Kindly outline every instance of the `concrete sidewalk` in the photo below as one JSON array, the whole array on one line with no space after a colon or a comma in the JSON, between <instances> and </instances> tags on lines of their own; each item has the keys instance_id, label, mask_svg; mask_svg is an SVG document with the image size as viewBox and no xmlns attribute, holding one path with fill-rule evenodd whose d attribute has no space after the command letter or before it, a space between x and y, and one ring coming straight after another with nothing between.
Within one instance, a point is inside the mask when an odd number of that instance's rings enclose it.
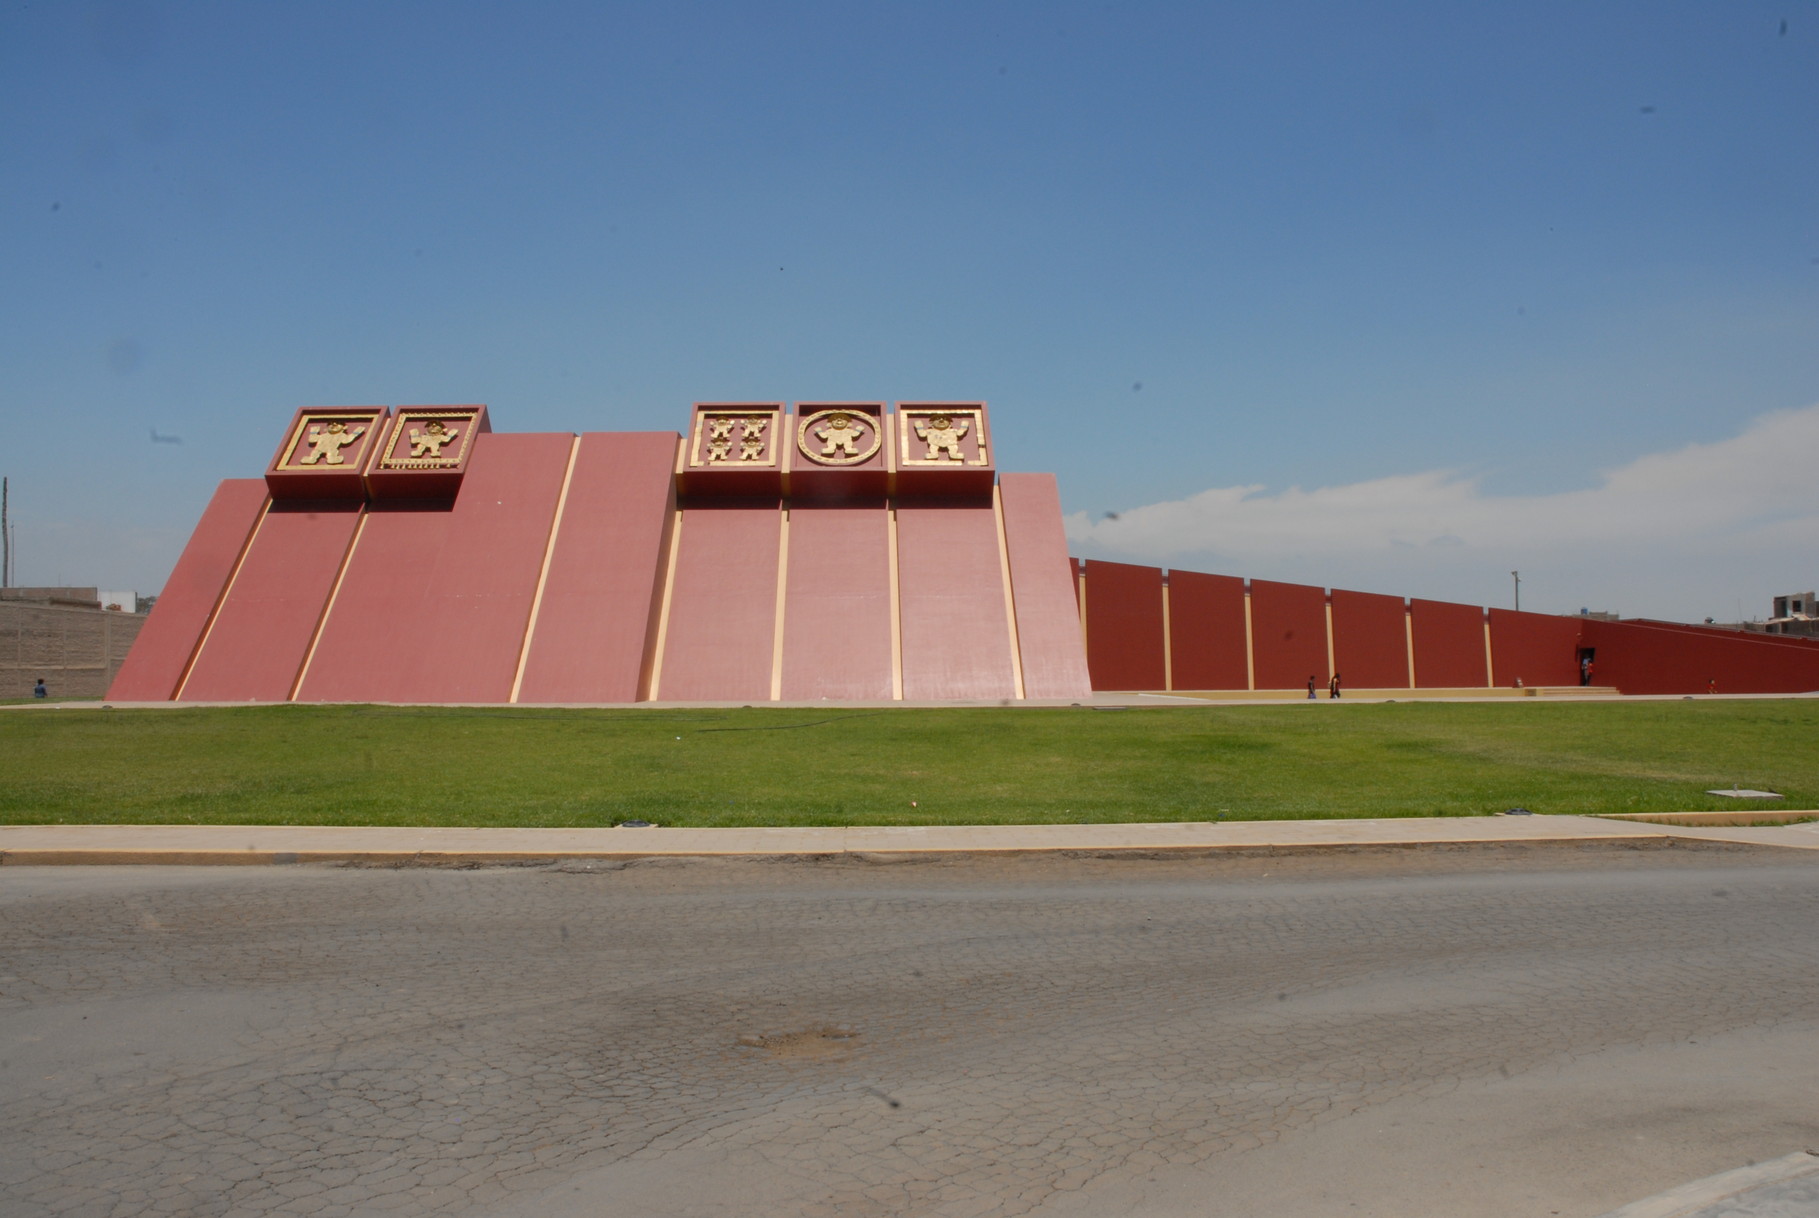
<instances>
[{"instance_id":1,"label":"concrete sidewalk","mask_svg":"<svg viewBox=\"0 0 1819 1218\"><path fill-rule=\"evenodd\" d=\"M1574 816L1477 817L1297 820L1104 825L746 828L635 828L513 829L274 826L0 826L0 865L183 864L265 865L316 862L435 865L533 862L569 858L616 859L701 856L898 855L1045 852L1244 852L1503 844L1710 841L1819 850L1819 823L1774 826L1674 825Z\"/></svg>"},{"instance_id":2,"label":"concrete sidewalk","mask_svg":"<svg viewBox=\"0 0 1819 1218\"><path fill-rule=\"evenodd\" d=\"M1819 1152L1801 1151L1770 1161L1715 1175L1608 1213L1601 1218L1799 1218L1819 1213Z\"/></svg>"}]
</instances>

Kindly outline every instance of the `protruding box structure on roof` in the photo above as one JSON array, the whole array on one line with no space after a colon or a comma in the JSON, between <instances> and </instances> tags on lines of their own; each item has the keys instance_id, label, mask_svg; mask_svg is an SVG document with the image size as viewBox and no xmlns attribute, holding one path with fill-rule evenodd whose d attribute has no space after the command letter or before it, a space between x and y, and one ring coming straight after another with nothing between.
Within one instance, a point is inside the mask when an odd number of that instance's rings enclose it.
<instances>
[{"instance_id":1,"label":"protruding box structure on roof","mask_svg":"<svg viewBox=\"0 0 1819 1218\"><path fill-rule=\"evenodd\" d=\"M897 404L896 418L898 442L896 488L901 493L924 497L988 493L996 478L986 408L983 402L924 403L902 402Z\"/></svg>"},{"instance_id":2,"label":"protruding box structure on roof","mask_svg":"<svg viewBox=\"0 0 1819 1218\"><path fill-rule=\"evenodd\" d=\"M365 480L370 499L452 499L458 493L477 437L491 431L485 405L461 406L410 406L396 408L384 441L369 464Z\"/></svg>"},{"instance_id":3,"label":"protruding box structure on roof","mask_svg":"<svg viewBox=\"0 0 1819 1218\"><path fill-rule=\"evenodd\" d=\"M382 446L388 415L386 406L304 408L297 412L264 476L273 500L330 500L359 501L366 497L364 478L367 465Z\"/></svg>"},{"instance_id":4,"label":"protruding box structure on roof","mask_svg":"<svg viewBox=\"0 0 1819 1218\"><path fill-rule=\"evenodd\" d=\"M789 491L792 501L837 502L882 497L888 492L892 469L891 424L883 402L858 403L798 402L788 424L792 445Z\"/></svg>"},{"instance_id":5,"label":"protruding box structure on roof","mask_svg":"<svg viewBox=\"0 0 1819 1218\"><path fill-rule=\"evenodd\" d=\"M786 428L786 408L782 402L754 403L698 403L694 405L690 429L678 471L678 488L683 494L715 497L776 496L782 493L784 475L788 467L788 451L783 434Z\"/></svg>"}]
</instances>

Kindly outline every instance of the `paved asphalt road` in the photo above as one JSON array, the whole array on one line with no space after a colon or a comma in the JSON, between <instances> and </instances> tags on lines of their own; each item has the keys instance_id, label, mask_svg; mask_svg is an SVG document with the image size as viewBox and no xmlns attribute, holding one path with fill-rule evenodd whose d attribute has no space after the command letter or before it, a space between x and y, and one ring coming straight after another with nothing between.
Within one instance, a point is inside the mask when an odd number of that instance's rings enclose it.
<instances>
[{"instance_id":1,"label":"paved asphalt road","mask_svg":"<svg viewBox=\"0 0 1819 1218\"><path fill-rule=\"evenodd\" d=\"M687 860L468 871L317 868L7 868L0 871L0 1214L682 1216L1082 1215L1437 1216L1590 1216L1714 1172L1819 1146L1819 856L1756 847L1488 847L1205 859L960 858L903 863Z\"/></svg>"}]
</instances>

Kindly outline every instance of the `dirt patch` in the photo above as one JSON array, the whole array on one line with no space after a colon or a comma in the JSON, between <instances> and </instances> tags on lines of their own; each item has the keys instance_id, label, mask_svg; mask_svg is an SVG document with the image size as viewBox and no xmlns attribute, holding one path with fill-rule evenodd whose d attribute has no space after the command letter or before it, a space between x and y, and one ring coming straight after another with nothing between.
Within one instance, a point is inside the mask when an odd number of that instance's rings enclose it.
<instances>
[{"instance_id":1,"label":"dirt patch","mask_svg":"<svg viewBox=\"0 0 1819 1218\"><path fill-rule=\"evenodd\" d=\"M742 1047L761 1050L773 1058L796 1060L825 1060L842 1059L849 1055L860 1033L855 1030L834 1025L819 1025L797 1031L740 1035L737 1042Z\"/></svg>"}]
</instances>

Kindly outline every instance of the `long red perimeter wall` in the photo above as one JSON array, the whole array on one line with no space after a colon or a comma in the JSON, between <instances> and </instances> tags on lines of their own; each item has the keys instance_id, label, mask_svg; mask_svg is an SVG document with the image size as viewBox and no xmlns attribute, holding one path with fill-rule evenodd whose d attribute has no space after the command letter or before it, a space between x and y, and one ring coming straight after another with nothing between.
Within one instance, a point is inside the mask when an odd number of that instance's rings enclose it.
<instances>
[{"instance_id":1,"label":"long red perimeter wall","mask_svg":"<svg viewBox=\"0 0 1819 1218\"><path fill-rule=\"evenodd\" d=\"M1629 694L1786 693L1819 690L1819 641L1646 621L1620 621L1526 613L1449 603L1093 560L1075 561L1076 588L1094 690L1303 691L1311 680L1322 693L1336 672L1347 689L1403 689L1578 686L1582 654L1592 659L1592 684Z\"/></svg>"},{"instance_id":2,"label":"long red perimeter wall","mask_svg":"<svg viewBox=\"0 0 1819 1218\"><path fill-rule=\"evenodd\" d=\"M790 498L781 438L795 438L796 416L777 411L766 473L733 455L684 486L690 444L674 433L493 434L470 408L458 426L468 437L452 495L389 499L359 481L379 457L351 441L340 469L319 461L295 473L221 483L108 695L120 701L359 701L445 703L1085 698L1091 690L1054 477L994 472L980 404L964 455L931 463L916 442L900 482L894 453L875 453L863 469L808 468ZM382 408L348 412L370 436L395 435ZM300 412L296 433L315 435L331 412ZM895 441L892 416L876 405L865 419ZM285 476L315 478L303 493L344 498L298 498Z\"/></svg>"}]
</instances>

